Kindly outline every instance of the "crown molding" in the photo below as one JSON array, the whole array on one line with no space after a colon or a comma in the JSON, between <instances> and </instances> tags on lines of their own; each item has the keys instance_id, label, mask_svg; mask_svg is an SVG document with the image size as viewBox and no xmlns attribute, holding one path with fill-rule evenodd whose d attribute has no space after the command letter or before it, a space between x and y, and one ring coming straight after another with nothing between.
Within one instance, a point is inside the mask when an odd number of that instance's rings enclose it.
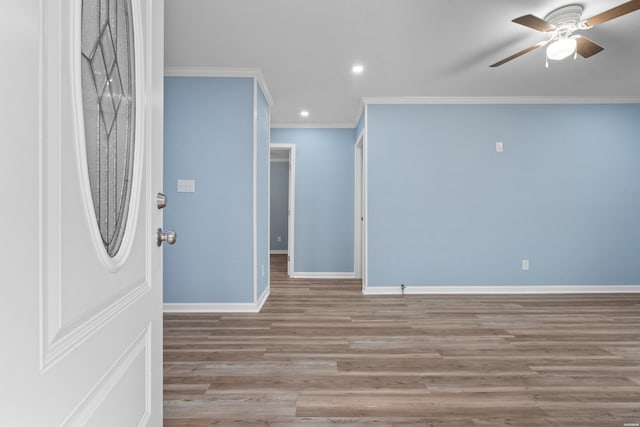
<instances>
[{"instance_id":1,"label":"crown molding","mask_svg":"<svg viewBox=\"0 0 640 427\"><path fill-rule=\"evenodd\" d=\"M504 97L363 97L362 101L364 105L381 104L635 104L640 103L640 96L578 96L572 97L550 96L506 96Z\"/></svg>"},{"instance_id":2,"label":"crown molding","mask_svg":"<svg viewBox=\"0 0 640 427\"><path fill-rule=\"evenodd\" d=\"M361 117L364 113L365 106L364 97L360 102L354 119L352 123L352 128L356 128Z\"/></svg>"},{"instance_id":3,"label":"crown molding","mask_svg":"<svg viewBox=\"0 0 640 427\"><path fill-rule=\"evenodd\" d=\"M166 66L164 72L165 77L217 77L246 78L256 78L266 99L271 107L274 103L261 69L257 68L220 67L188 67Z\"/></svg>"},{"instance_id":4,"label":"crown molding","mask_svg":"<svg viewBox=\"0 0 640 427\"><path fill-rule=\"evenodd\" d=\"M338 123L289 123L283 122L281 123L272 123L270 127L273 128L282 128L305 129L312 129L319 128L317 129L336 128L356 128L352 123L336 122Z\"/></svg>"},{"instance_id":5,"label":"crown molding","mask_svg":"<svg viewBox=\"0 0 640 427\"><path fill-rule=\"evenodd\" d=\"M166 66L164 72L165 76L202 77L258 77L261 73L260 69L256 68L224 67L203 67L195 66L191 67L173 66Z\"/></svg>"}]
</instances>

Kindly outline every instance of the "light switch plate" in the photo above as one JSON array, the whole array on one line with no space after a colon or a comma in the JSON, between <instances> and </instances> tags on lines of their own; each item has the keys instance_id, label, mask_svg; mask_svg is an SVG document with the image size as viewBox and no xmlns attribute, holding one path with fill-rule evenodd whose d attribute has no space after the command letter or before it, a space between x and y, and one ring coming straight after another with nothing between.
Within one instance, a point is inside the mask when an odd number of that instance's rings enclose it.
<instances>
[{"instance_id":1,"label":"light switch plate","mask_svg":"<svg viewBox=\"0 0 640 427\"><path fill-rule=\"evenodd\" d=\"M188 179L178 179L177 182L177 192L195 192L195 180Z\"/></svg>"}]
</instances>

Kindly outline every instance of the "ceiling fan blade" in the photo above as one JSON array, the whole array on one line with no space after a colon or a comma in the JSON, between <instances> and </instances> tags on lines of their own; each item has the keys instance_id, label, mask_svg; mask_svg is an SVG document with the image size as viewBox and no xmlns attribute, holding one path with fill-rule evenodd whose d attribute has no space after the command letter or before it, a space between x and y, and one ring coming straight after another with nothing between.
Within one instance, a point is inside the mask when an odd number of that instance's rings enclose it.
<instances>
[{"instance_id":1,"label":"ceiling fan blade","mask_svg":"<svg viewBox=\"0 0 640 427\"><path fill-rule=\"evenodd\" d=\"M585 24L590 27L598 25L613 19L624 15L634 11L640 9L640 0L632 0L618 6L596 15L586 20L585 19Z\"/></svg>"},{"instance_id":2,"label":"ceiling fan blade","mask_svg":"<svg viewBox=\"0 0 640 427\"><path fill-rule=\"evenodd\" d=\"M533 15L529 14L513 19L512 22L517 23L522 25L542 32L546 32L553 31L556 27L556 26L544 20Z\"/></svg>"},{"instance_id":3,"label":"ceiling fan blade","mask_svg":"<svg viewBox=\"0 0 640 427\"><path fill-rule=\"evenodd\" d=\"M604 48L595 43L589 39L582 36L576 38L577 46L577 53L581 55L582 57L587 58L600 52L604 49Z\"/></svg>"},{"instance_id":4,"label":"ceiling fan blade","mask_svg":"<svg viewBox=\"0 0 640 427\"><path fill-rule=\"evenodd\" d=\"M491 65L489 66L492 67L497 67L504 64L505 63L517 58L538 48L547 44L546 40L545 42L541 42L529 47L514 54L502 60Z\"/></svg>"}]
</instances>

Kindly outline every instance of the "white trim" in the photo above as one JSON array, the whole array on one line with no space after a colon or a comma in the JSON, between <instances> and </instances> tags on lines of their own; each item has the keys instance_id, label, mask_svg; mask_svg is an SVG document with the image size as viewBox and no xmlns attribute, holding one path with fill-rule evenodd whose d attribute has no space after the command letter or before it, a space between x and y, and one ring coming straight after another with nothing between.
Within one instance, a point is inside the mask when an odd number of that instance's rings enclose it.
<instances>
[{"instance_id":1,"label":"white trim","mask_svg":"<svg viewBox=\"0 0 640 427\"><path fill-rule=\"evenodd\" d=\"M358 123L361 117L363 116L365 107L365 104L362 99L358 107L356 115L351 127L353 128L357 128Z\"/></svg>"},{"instance_id":2,"label":"white trim","mask_svg":"<svg viewBox=\"0 0 640 427\"><path fill-rule=\"evenodd\" d=\"M289 153L289 187L288 208L289 212L288 221L288 240L287 244L288 250L288 254L287 273L288 277L293 277L295 261L294 257L295 253L295 184L296 144L280 144L276 143L274 144L270 144L270 153L272 149L281 150L287 150Z\"/></svg>"},{"instance_id":3,"label":"white trim","mask_svg":"<svg viewBox=\"0 0 640 427\"><path fill-rule=\"evenodd\" d=\"M354 272L356 278L362 278L363 262L363 221L364 217L363 188L364 184L363 163L364 158L363 154L364 136L364 128L358 136L354 145L354 235Z\"/></svg>"},{"instance_id":4,"label":"white trim","mask_svg":"<svg viewBox=\"0 0 640 427\"><path fill-rule=\"evenodd\" d=\"M365 97L361 99L365 105L378 104L633 104L640 103L640 97L636 96L599 96L584 97L578 96L574 97L532 96L518 96L516 97L507 96L503 97Z\"/></svg>"},{"instance_id":5,"label":"white trim","mask_svg":"<svg viewBox=\"0 0 640 427\"><path fill-rule=\"evenodd\" d=\"M596 286L590 285L524 285L520 286L406 286L404 294L569 294L592 293L640 293L640 285L600 285ZM362 290L364 295L398 295L403 294L400 286L370 286Z\"/></svg>"},{"instance_id":6,"label":"white trim","mask_svg":"<svg viewBox=\"0 0 640 427\"><path fill-rule=\"evenodd\" d=\"M258 215L257 211L258 207L258 137L257 127L258 125L257 96L258 86L257 79L254 77L253 83L253 160L252 164L253 168L253 179L252 183L253 191L252 199L253 203L252 211L253 241L253 301L257 301L258 297L257 293L258 285L258 221L257 219Z\"/></svg>"},{"instance_id":7,"label":"white trim","mask_svg":"<svg viewBox=\"0 0 640 427\"><path fill-rule=\"evenodd\" d=\"M163 303L163 313L259 313L259 305L256 303Z\"/></svg>"},{"instance_id":8,"label":"white trim","mask_svg":"<svg viewBox=\"0 0 640 427\"><path fill-rule=\"evenodd\" d=\"M258 70L258 74L256 78L261 89L263 95L268 104L269 107L273 106L274 102L272 97L266 84L266 81L263 76L261 70ZM270 113L269 115L269 123L270 121ZM270 122L269 125L270 127Z\"/></svg>"},{"instance_id":9,"label":"white trim","mask_svg":"<svg viewBox=\"0 0 640 427\"><path fill-rule=\"evenodd\" d=\"M271 266L271 259L270 255L271 243L271 160L271 130L270 126L271 118L271 107L269 106L267 110L267 119L268 123L267 130L268 134L267 147L267 221L266 225L267 229L267 268L266 287L262 294L267 293L267 297L270 292ZM257 301L259 306L258 310L260 310L264 302L260 303L261 300ZM264 96L264 89L263 94Z\"/></svg>"},{"instance_id":10,"label":"white trim","mask_svg":"<svg viewBox=\"0 0 640 427\"><path fill-rule=\"evenodd\" d=\"M270 254L275 254L273 255L282 254L288 254L288 250L272 250L274 249L270 250Z\"/></svg>"},{"instance_id":11,"label":"white trim","mask_svg":"<svg viewBox=\"0 0 640 427\"><path fill-rule=\"evenodd\" d=\"M289 252L288 255L288 267L287 274L290 275L296 270L294 269L295 263L295 221L296 177L296 148L295 144L291 144L289 154L289 206L288 229L288 238L287 247Z\"/></svg>"},{"instance_id":12,"label":"white trim","mask_svg":"<svg viewBox=\"0 0 640 427\"><path fill-rule=\"evenodd\" d=\"M291 278L302 279L355 279L355 272L294 272L291 276Z\"/></svg>"},{"instance_id":13,"label":"white trim","mask_svg":"<svg viewBox=\"0 0 640 427\"><path fill-rule=\"evenodd\" d=\"M364 293L366 291L368 284L368 131L368 106L364 103L363 139L362 146L363 154L363 161L362 165L363 169L363 183L362 187L363 195L363 209L364 213L363 230L364 236L363 234L362 262L362 288Z\"/></svg>"},{"instance_id":14,"label":"white trim","mask_svg":"<svg viewBox=\"0 0 640 427\"><path fill-rule=\"evenodd\" d=\"M259 312L263 309L262 308L270 295L270 287L266 287L259 299L256 303L256 307L258 313Z\"/></svg>"},{"instance_id":15,"label":"white trim","mask_svg":"<svg viewBox=\"0 0 640 427\"><path fill-rule=\"evenodd\" d=\"M165 66L164 73L165 76L187 77L246 77L250 78L257 77L257 75L261 70L257 68L225 67L204 67L194 66L190 67L174 66Z\"/></svg>"},{"instance_id":16,"label":"white trim","mask_svg":"<svg viewBox=\"0 0 640 427\"><path fill-rule=\"evenodd\" d=\"M170 77L230 77L237 78L241 77L252 78L256 78L261 87L266 100L271 107L274 103L263 74L260 68L219 67L193 67L165 66L164 75Z\"/></svg>"},{"instance_id":17,"label":"white trim","mask_svg":"<svg viewBox=\"0 0 640 427\"><path fill-rule=\"evenodd\" d=\"M354 128L353 123L340 122L330 123L306 123L284 122L279 123L272 123L270 128L284 128L307 129L314 129L337 128Z\"/></svg>"}]
</instances>

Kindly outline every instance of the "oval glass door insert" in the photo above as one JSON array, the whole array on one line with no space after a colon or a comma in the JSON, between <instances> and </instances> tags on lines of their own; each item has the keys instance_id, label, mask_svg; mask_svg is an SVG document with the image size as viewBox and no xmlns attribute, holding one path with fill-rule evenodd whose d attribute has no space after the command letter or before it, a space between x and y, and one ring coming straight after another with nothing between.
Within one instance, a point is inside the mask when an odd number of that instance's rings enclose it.
<instances>
[{"instance_id":1,"label":"oval glass door insert","mask_svg":"<svg viewBox=\"0 0 640 427\"><path fill-rule=\"evenodd\" d=\"M89 180L95 214L102 241L109 256L114 257L120 248L125 232L130 201L134 161L135 105L134 39L131 0L82 0L81 55L81 69L85 138Z\"/></svg>"}]
</instances>

